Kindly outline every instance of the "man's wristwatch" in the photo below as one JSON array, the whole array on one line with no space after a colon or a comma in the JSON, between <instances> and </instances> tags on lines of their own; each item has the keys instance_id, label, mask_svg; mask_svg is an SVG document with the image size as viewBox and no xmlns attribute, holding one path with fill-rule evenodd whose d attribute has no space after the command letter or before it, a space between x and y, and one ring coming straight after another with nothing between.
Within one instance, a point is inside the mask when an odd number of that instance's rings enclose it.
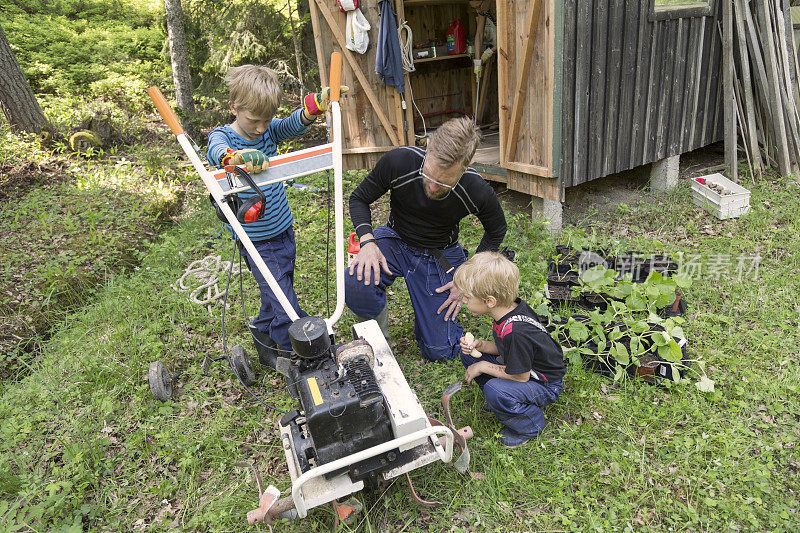
<instances>
[{"instance_id":1,"label":"man's wristwatch","mask_svg":"<svg viewBox=\"0 0 800 533\"><path fill-rule=\"evenodd\" d=\"M376 243L376 239L374 238L370 238L359 242L360 247L362 247L367 244L370 243Z\"/></svg>"}]
</instances>

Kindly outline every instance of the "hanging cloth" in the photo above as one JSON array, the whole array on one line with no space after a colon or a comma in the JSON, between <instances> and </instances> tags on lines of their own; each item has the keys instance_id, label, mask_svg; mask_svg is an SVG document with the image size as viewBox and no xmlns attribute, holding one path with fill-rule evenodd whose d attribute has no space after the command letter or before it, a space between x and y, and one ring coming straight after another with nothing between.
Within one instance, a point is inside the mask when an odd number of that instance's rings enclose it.
<instances>
[{"instance_id":1,"label":"hanging cloth","mask_svg":"<svg viewBox=\"0 0 800 533\"><path fill-rule=\"evenodd\" d=\"M390 0L380 0L380 23L377 41L376 72L386 85L394 86L399 94L404 94L405 90L404 72L396 19Z\"/></svg>"}]
</instances>

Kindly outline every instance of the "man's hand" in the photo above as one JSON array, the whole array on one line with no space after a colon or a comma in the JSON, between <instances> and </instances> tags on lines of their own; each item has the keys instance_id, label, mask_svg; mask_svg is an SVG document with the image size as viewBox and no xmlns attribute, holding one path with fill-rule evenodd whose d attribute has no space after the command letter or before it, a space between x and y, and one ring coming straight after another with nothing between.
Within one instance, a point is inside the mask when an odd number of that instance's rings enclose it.
<instances>
[{"instance_id":1,"label":"man's hand","mask_svg":"<svg viewBox=\"0 0 800 533\"><path fill-rule=\"evenodd\" d=\"M360 251L349 267L349 274L353 275L355 269L359 281L363 280L365 285L369 285L374 279L374 285L378 285L380 281L380 273L381 269L387 274L392 275L386 259L375 242L370 242L360 248Z\"/></svg>"},{"instance_id":2,"label":"man's hand","mask_svg":"<svg viewBox=\"0 0 800 533\"><path fill-rule=\"evenodd\" d=\"M444 317L444 321L450 319L454 321L456 320L458 313L462 305L462 293L454 285L452 281L434 290L437 293L441 293L447 290L450 291L447 300L437 309L437 314L441 314L444 309L448 309Z\"/></svg>"},{"instance_id":3,"label":"man's hand","mask_svg":"<svg viewBox=\"0 0 800 533\"><path fill-rule=\"evenodd\" d=\"M465 380L467 385L471 384L474 378L483 373L483 368L486 361L480 361L467 367L465 373Z\"/></svg>"}]
</instances>

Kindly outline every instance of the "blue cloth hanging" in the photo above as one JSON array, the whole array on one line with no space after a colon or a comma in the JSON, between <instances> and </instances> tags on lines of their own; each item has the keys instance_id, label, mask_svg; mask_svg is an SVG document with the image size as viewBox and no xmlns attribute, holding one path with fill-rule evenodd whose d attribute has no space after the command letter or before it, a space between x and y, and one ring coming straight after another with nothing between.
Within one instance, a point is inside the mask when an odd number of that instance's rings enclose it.
<instances>
[{"instance_id":1,"label":"blue cloth hanging","mask_svg":"<svg viewBox=\"0 0 800 533\"><path fill-rule=\"evenodd\" d=\"M397 27L396 16L389 0L380 0L380 23L377 41L376 72L381 78L384 83L395 87L398 93L403 94L405 90L404 71Z\"/></svg>"}]
</instances>

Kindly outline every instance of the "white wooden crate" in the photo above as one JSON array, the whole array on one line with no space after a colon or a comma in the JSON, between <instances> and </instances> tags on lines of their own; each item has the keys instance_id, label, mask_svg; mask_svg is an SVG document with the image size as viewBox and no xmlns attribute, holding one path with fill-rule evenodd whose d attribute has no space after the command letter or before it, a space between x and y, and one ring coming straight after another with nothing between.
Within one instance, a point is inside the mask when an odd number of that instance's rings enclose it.
<instances>
[{"instance_id":1,"label":"white wooden crate","mask_svg":"<svg viewBox=\"0 0 800 533\"><path fill-rule=\"evenodd\" d=\"M750 211L750 191L726 178L722 174L716 173L709 175L693 178L691 183L693 203L704 208L721 220L735 218ZM722 195L707 186L708 183L715 183L733 192L732 194Z\"/></svg>"}]
</instances>

